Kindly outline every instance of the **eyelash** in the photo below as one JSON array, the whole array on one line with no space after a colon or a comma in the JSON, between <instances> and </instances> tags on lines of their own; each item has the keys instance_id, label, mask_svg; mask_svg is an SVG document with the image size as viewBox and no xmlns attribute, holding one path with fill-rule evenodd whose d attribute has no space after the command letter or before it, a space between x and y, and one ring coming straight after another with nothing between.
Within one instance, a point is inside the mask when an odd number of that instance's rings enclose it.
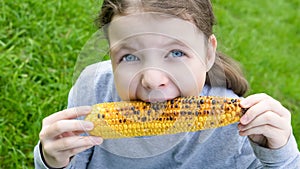
<instances>
[{"instance_id":1,"label":"eyelash","mask_svg":"<svg viewBox=\"0 0 300 169\"><path fill-rule=\"evenodd\" d=\"M172 50L168 53L166 57L169 58L167 57L175 58L179 58L185 56L186 56L185 52L182 51L178 49L173 49L175 50ZM123 56L122 56L120 60L120 62L132 62L141 60L136 56L131 54L127 54ZM128 59L128 56L130 56L134 57L134 60L131 59L133 59L132 57L129 61ZM176 56L172 55L172 54L176 53L176 55L178 55L180 52L180 56Z\"/></svg>"},{"instance_id":2,"label":"eyelash","mask_svg":"<svg viewBox=\"0 0 300 169\"><path fill-rule=\"evenodd\" d=\"M120 62L128 62L139 61L140 59L136 56L131 54L127 54L123 56L122 56L120 60ZM133 56L134 58L134 60L126 60L128 56Z\"/></svg>"},{"instance_id":3,"label":"eyelash","mask_svg":"<svg viewBox=\"0 0 300 169\"><path fill-rule=\"evenodd\" d=\"M167 57L171 57L178 58L184 56L186 56L186 53L178 49L173 49L175 50L172 50L168 53ZM176 54L180 53L182 55L180 56L175 56L171 54L175 54L173 53L178 53Z\"/></svg>"}]
</instances>

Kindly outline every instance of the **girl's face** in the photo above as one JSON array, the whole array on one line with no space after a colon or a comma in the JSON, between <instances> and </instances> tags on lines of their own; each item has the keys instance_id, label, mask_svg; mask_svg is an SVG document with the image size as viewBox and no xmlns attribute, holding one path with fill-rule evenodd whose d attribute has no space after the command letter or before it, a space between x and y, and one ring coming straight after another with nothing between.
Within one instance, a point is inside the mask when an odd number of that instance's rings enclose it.
<instances>
[{"instance_id":1,"label":"girl's face","mask_svg":"<svg viewBox=\"0 0 300 169\"><path fill-rule=\"evenodd\" d=\"M124 16L115 16L110 24L108 28L108 35L110 43L111 56L116 88L122 100L141 100L151 102L162 101L172 99L179 96L194 96L199 95L204 85L206 77L206 72L210 69L213 64L214 60L216 45L216 40L213 36L206 40L204 34L195 27L192 23L176 18L155 13L137 13L139 14Z\"/></svg>"}]
</instances>

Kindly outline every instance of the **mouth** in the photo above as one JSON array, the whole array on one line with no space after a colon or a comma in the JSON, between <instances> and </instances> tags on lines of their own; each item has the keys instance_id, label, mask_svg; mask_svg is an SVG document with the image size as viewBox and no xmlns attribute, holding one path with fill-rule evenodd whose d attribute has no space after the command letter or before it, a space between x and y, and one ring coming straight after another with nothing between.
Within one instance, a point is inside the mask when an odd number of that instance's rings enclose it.
<instances>
[{"instance_id":1,"label":"mouth","mask_svg":"<svg viewBox=\"0 0 300 169\"><path fill-rule=\"evenodd\" d=\"M169 100L172 100L178 97L180 97L179 92L170 92L159 90L152 90L152 91L145 93L136 97L137 99L138 100L146 102L154 103L157 102L165 102Z\"/></svg>"},{"instance_id":2,"label":"mouth","mask_svg":"<svg viewBox=\"0 0 300 169\"><path fill-rule=\"evenodd\" d=\"M163 102L174 99L175 98L152 98L144 100L146 102L154 103L157 102Z\"/></svg>"},{"instance_id":3,"label":"mouth","mask_svg":"<svg viewBox=\"0 0 300 169\"><path fill-rule=\"evenodd\" d=\"M176 97L172 97L160 98L154 98L142 99L138 100L141 101L153 103L160 102L164 102L175 99L180 97L182 96L174 96Z\"/></svg>"}]
</instances>

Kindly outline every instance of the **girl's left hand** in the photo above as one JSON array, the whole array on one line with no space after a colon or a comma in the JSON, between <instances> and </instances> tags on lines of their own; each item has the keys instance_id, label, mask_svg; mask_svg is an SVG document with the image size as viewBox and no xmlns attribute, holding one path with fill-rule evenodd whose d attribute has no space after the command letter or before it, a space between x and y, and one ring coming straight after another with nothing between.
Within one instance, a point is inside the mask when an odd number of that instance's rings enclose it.
<instances>
[{"instance_id":1,"label":"girl's left hand","mask_svg":"<svg viewBox=\"0 0 300 169\"><path fill-rule=\"evenodd\" d=\"M286 108L282 106L280 102L265 94L254 94L242 100L240 104L244 108L248 108L247 112L243 115L238 126L240 135L243 136L247 136L254 142L260 145L268 148L275 149L282 147L286 144L290 136L292 131L291 122L291 114Z\"/></svg>"}]
</instances>

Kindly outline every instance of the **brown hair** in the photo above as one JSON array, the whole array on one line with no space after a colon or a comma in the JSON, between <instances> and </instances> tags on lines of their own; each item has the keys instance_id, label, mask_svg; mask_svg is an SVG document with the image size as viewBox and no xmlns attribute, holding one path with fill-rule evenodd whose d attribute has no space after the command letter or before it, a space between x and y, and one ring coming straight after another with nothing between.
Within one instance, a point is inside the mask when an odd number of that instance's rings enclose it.
<instances>
[{"instance_id":1,"label":"brown hair","mask_svg":"<svg viewBox=\"0 0 300 169\"><path fill-rule=\"evenodd\" d=\"M141 10L144 12L158 12L176 16L182 19L189 20L189 22L192 18L192 22L205 34L207 38L213 34L213 26L215 23L215 18L213 13L212 6L209 0L162 0L164 1L158 0L104 0L101 12L96 20L96 23L99 28L101 28L105 25L111 22L113 16L118 15L127 15L132 12L131 8L135 8L132 10ZM217 52L217 58L212 68L208 72L205 84L212 86L222 86L226 85L227 88L233 90L233 92L240 96L242 96L247 92L248 88L248 83L243 74L240 68L239 64L229 57ZM225 79L226 82L222 83L218 82L218 79ZM224 76L224 71L226 77L221 77Z\"/></svg>"}]
</instances>

